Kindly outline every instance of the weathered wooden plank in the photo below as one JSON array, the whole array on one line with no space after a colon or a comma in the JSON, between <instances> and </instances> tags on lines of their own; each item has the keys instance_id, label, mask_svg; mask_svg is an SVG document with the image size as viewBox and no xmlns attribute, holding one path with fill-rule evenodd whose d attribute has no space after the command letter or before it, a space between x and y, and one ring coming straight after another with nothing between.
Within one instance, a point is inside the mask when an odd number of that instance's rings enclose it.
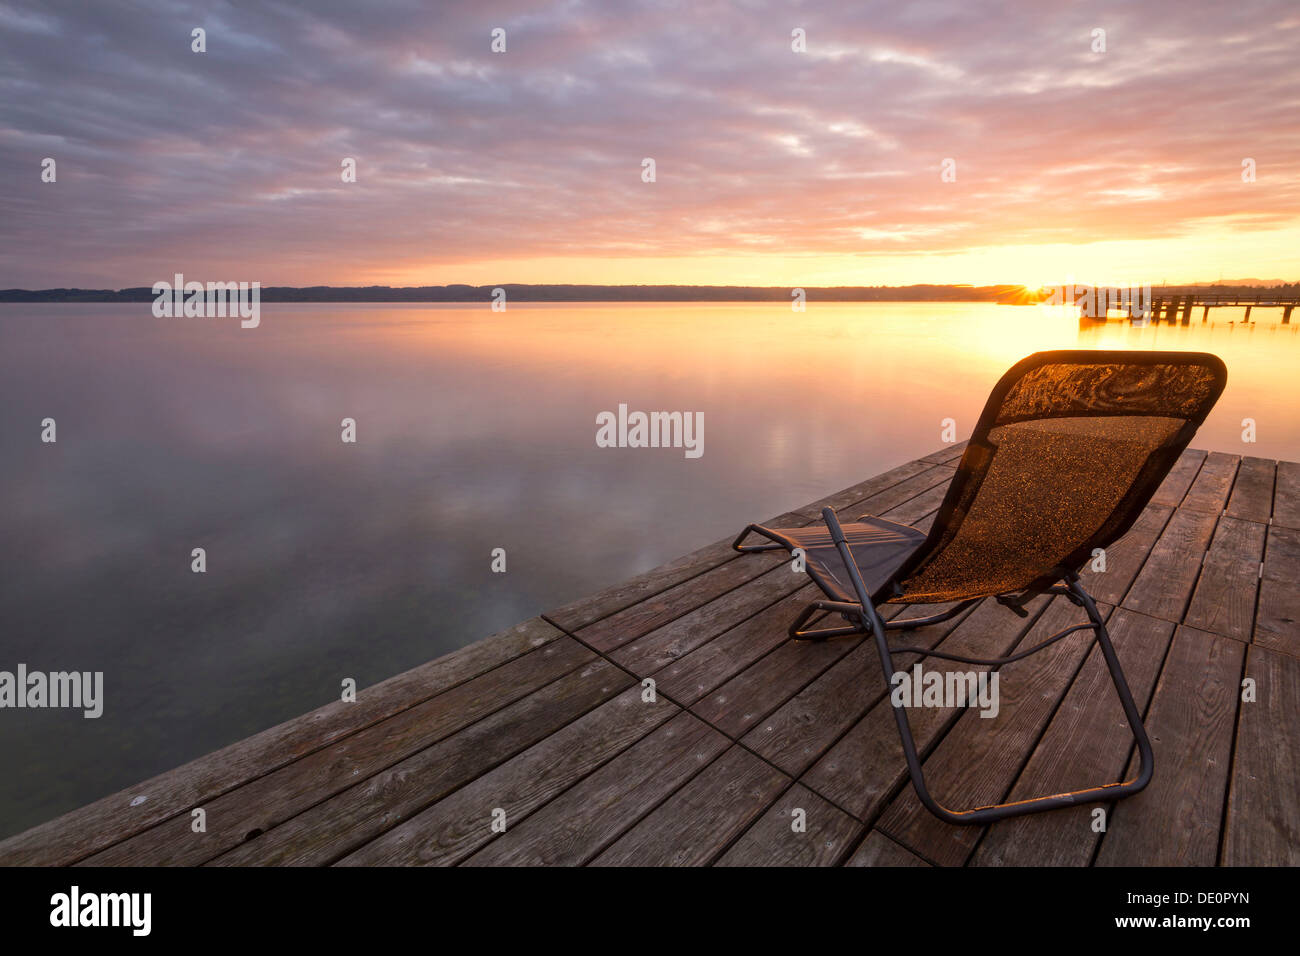
<instances>
[{"instance_id":1,"label":"weathered wooden plank","mask_svg":"<svg viewBox=\"0 0 1300 956\"><path fill-rule=\"evenodd\" d=\"M339 861L338 865L452 865L489 843L496 835L492 825L500 818L508 829L513 821L523 821L529 813L655 729L681 710L661 698L645 701L640 687L634 686L546 737L535 745L435 803Z\"/></svg>"},{"instance_id":2,"label":"weathered wooden plank","mask_svg":"<svg viewBox=\"0 0 1300 956\"><path fill-rule=\"evenodd\" d=\"M1217 520L1215 515L1180 508L1171 517L1122 603L1125 607L1176 623L1180 623L1199 574L1202 560L1211 539Z\"/></svg>"},{"instance_id":3,"label":"weathered wooden plank","mask_svg":"<svg viewBox=\"0 0 1300 956\"><path fill-rule=\"evenodd\" d=\"M1231 866L1300 866L1300 723L1297 719L1297 703L1300 699L1300 659L1259 647L1252 647L1247 650L1246 676L1255 681L1256 700L1241 703L1221 863Z\"/></svg>"},{"instance_id":4,"label":"weathered wooden plank","mask_svg":"<svg viewBox=\"0 0 1300 956\"><path fill-rule=\"evenodd\" d=\"M733 738L739 738L864 640L860 634L817 642L788 641L691 707L697 715Z\"/></svg>"},{"instance_id":5,"label":"weathered wooden plank","mask_svg":"<svg viewBox=\"0 0 1300 956\"><path fill-rule=\"evenodd\" d=\"M1144 510L1127 534L1106 549L1104 571L1092 571L1093 560L1086 563L1080 575L1085 586L1095 599L1104 603L1117 604L1122 600L1139 572L1173 512L1173 508L1151 505Z\"/></svg>"},{"instance_id":6,"label":"weathered wooden plank","mask_svg":"<svg viewBox=\"0 0 1300 956\"><path fill-rule=\"evenodd\" d=\"M964 453L970 441L966 440L943 447L920 460L940 464L951 464L955 466Z\"/></svg>"},{"instance_id":7,"label":"weathered wooden plank","mask_svg":"<svg viewBox=\"0 0 1300 956\"><path fill-rule=\"evenodd\" d=\"M1094 646L1009 795L1012 801L1096 786L1120 780L1133 748L1132 734L1100 649ZM988 828L971 861L972 865L1087 866L1092 858L1099 835L1093 831L1094 811L1102 804L1096 803L1008 819ZM1140 712L1145 711L1176 625L1119 608L1108 621L1108 630Z\"/></svg>"},{"instance_id":8,"label":"weathered wooden plank","mask_svg":"<svg viewBox=\"0 0 1300 956\"><path fill-rule=\"evenodd\" d=\"M1240 461L1240 456L1217 452L1210 452L1180 505L1179 509L1218 514L1223 513Z\"/></svg>"},{"instance_id":9,"label":"weathered wooden plank","mask_svg":"<svg viewBox=\"0 0 1300 956\"><path fill-rule=\"evenodd\" d=\"M360 691L355 703L334 702L43 824L0 843L0 865L68 865L183 813L188 827L190 810L253 779L263 776L330 744L559 639L563 634L539 618L533 619Z\"/></svg>"},{"instance_id":10,"label":"weathered wooden plank","mask_svg":"<svg viewBox=\"0 0 1300 956\"><path fill-rule=\"evenodd\" d=\"M467 865L583 865L731 746L728 738L684 711L583 780L521 821L467 860Z\"/></svg>"},{"instance_id":11,"label":"weathered wooden plank","mask_svg":"<svg viewBox=\"0 0 1300 956\"><path fill-rule=\"evenodd\" d=\"M1259 602L1253 640L1260 646L1300 656L1300 550L1300 530L1275 524L1269 528L1259 595Z\"/></svg>"},{"instance_id":12,"label":"weathered wooden plank","mask_svg":"<svg viewBox=\"0 0 1300 956\"><path fill-rule=\"evenodd\" d=\"M277 825L328 796L337 793L534 692L546 701L583 677L597 658L567 636L419 706L409 709L204 803L206 832L192 833L189 816L176 817L86 860L95 865L193 865L212 858Z\"/></svg>"},{"instance_id":13,"label":"weathered wooden plank","mask_svg":"<svg viewBox=\"0 0 1300 956\"><path fill-rule=\"evenodd\" d=\"M1253 457L1243 457L1236 478L1226 509L1227 515L1240 519L1268 523L1272 510L1274 483L1277 463L1271 460Z\"/></svg>"},{"instance_id":14,"label":"weathered wooden plank","mask_svg":"<svg viewBox=\"0 0 1300 956\"><path fill-rule=\"evenodd\" d=\"M920 530L928 530L926 519L932 520L947 493L948 483L943 483L934 486L893 508L883 512L877 512L878 516L887 518L892 521L914 527Z\"/></svg>"},{"instance_id":15,"label":"weathered wooden plank","mask_svg":"<svg viewBox=\"0 0 1300 956\"><path fill-rule=\"evenodd\" d=\"M745 620L716 638L682 657L653 675L659 691L685 706L689 706L763 657L778 646L789 640L788 628L802 608L819 597L821 592L813 585L809 584L766 610Z\"/></svg>"},{"instance_id":16,"label":"weathered wooden plank","mask_svg":"<svg viewBox=\"0 0 1300 956\"><path fill-rule=\"evenodd\" d=\"M719 540L671 563L610 586L594 595L579 599L546 612L544 616L558 626L572 633L601 619L677 585L699 574L724 564L739 556L731 547L731 540Z\"/></svg>"},{"instance_id":17,"label":"weathered wooden plank","mask_svg":"<svg viewBox=\"0 0 1300 956\"><path fill-rule=\"evenodd\" d=\"M975 708L968 708L922 765L932 796L944 806L961 809L992 804L1003 800L1081 663L1090 642L1079 638L1061 640L1030 656L1001 667L997 716L983 717ZM969 856L978 836L978 828L953 826L940 821L924 808L910 786L891 803L878 822L878 828L927 859L941 865L962 865ZM1066 626L1079 622L1079 610L1058 596L1019 645L1029 647Z\"/></svg>"},{"instance_id":18,"label":"weathered wooden plank","mask_svg":"<svg viewBox=\"0 0 1300 956\"><path fill-rule=\"evenodd\" d=\"M725 753L596 858L592 865L676 866L709 864L772 803L790 782L789 778L737 745Z\"/></svg>"},{"instance_id":19,"label":"weathered wooden plank","mask_svg":"<svg viewBox=\"0 0 1300 956\"><path fill-rule=\"evenodd\" d=\"M745 745L793 776L797 776L841 734L863 711L884 694L886 687L873 640L858 641L853 650L762 720L755 723L744 739ZM937 643L940 635L933 632L926 643Z\"/></svg>"},{"instance_id":20,"label":"weathered wooden plank","mask_svg":"<svg viewBox=\"0 0 1300 956\"><path fill-rule=\"evenodd\" d=\"M937 511L933 511L924 517L912 521L910 526L923 533L928 534L937 518Z\"/></svg>"},{"instance_id":21,"label":"weathered wooden plank","mask_svg":"<svg viewBox=\"0 0 1300 956\"><path fill-rule=\"evenodd\" d=\"M819 520L822 508L829 506L838 512L885 491L924 472L933 472L933 464L922 460L915 460L881 474L870 477L849 487L799 508L794 512L812 520ZM932 476L934 482L941 480L939 471ZM953 471L948 471L949 480ZM916 490L924 490L925 486Z\"/></svg>"},{"instance_id":22,"label":"weathered wooden plank","mask_svg":"<svg viewBox=\"0 0 1300 956\"><path fill-rule=\"evenodd\" d=\"M862 824L803 786L797 784L784 793L740 838L716 863L721 866L832 866L846 855L863 830Z\"/></svg>"},{"instance_id":23,"label":"weathered wooden plank","mask_svg":"<svg viewBox=\"0 0 1300 956\"><path fill-rule=\"evenodd\" d=\"M885 695L887 688L874 641L865 641L752 729L744 739L745 745L792 776L797 776L820 756L871 707ZM970 611L952 620L906 633L894 632L893 642L932 649L964 621ZM888 609L898 616L918 617L950 607L943 605ZM916 657L901 654L895 662L899 669L910 667Z\"/></svg>"},{"instance_id":24,"label":"weathered wooden plank","mask_svg":"<svg viewBox=\"0 0 1300 956\"><path fill-rule=\"evenodd\" d=\"M782 562L766 573L671 622L614 650L609 657L638 676L650 675L669 665L743 621L773 606L808 583L807 574L793 572L788 563Z\"/></svg>"},{"instance_id":25,"label":"weathered wooden plank","mask_svg":"<svg viewBox=\"0 0 1300 956\"><path fill-rule=\"evenodd\" d=\"M1274 503L1273 524L1293 529L1300 529L1300 463L1288 461L1278 462Z\"/></svg>"},{"instance_id":26,"label":"weathered wooden plank","mask_svg":"<svg viewBox=\"0 0 1300 956\"><path fill-rule=\"evenodd\" d=\"M574 601L545 613L543 617L569 633L573 633L600 620L740 557L731 545L736 535L732 534L668 563L606 588L594 595ZM802 523L803 515L788 512L759 523L780 526L789 522Z\"/></svg>"},{"instance_id":27,"label":"weathered wooden plank","mask_svg":"<svg viewBox=\"0 0 1300 956\"><path fill-rule=\"evenodd\" d=\"M1263 556L1267 525L1252 521L1225 516L1219 520L1184 620L1189 626L1244 641L1250 641L1254 622L1260 563Z\"/></svg>"},{"instance_id":28,"label":"weathered wooden plank","mask_svg":"<svg viewBox=\"0 0 1300 956\"><path fill-rule=\"evenodd\" d=\"M334 860L543 738L627 688L632 679L604 661L596 661L514 704L342 791L229 852L216 861L221 864L324 864Z\"/></svg>"},{"instance_id":29,"label":"weathered wooden plank","mask_svg":"<svg viewBox=\"0 0 1300 956\"><path fill-rule=\"evenodd\" d=\"M1216 863L1227 784L1245 644L1182 626L1176 632L1145 723L1153 746L1156 771L1147 789L1118 803L1112 811L1095 863L1106 866L1208 866ZM1137 762L1135 753L1125 773L1136 773Z\"/></svg>"},{"instance_id":30,"label":"weathered wooden plank","mask_svg":"<svg viewBox=\"0 0 1300 956\"><path fill-rule=\"evenodd\" d=\"M871 830L855 853L845 865L852 867L929 867L930 864L877 830Z\"/></svg>"},{"instance_id":31,"label":"weathered wooden plank","mask_svg":"<svg viewBox=\"0 0 1300 956\"><path fill-rule=\"evenodd\" d=\"M1181 503L1207 456L1207 451L1195 449L1186 449L1152 497L1150 504L1164 507L1175 508Z\"/></svg>"},{"instance_id":32,"label":"weathered wooden plank","mask_svg":"<svg viewBox=\"0 0 1300 956\"><path fill-rule=\"evenodd\" d=\"M935 465L916 475L882 490L864 496L851 498L835 508L837 515L843 519L856 520L863 514L882 515L904 504L919 495L928 492L932 495L941 490L945 493L952 480L955 471L947 466ZM821 524L821 509L811 505L806 511L812 523Z\"/></svg>"},{"instance_id":33,"label":"weathered wooden plank","mask_svg":"<svg viewBox=\"0 0 1300 956\"><path fill-rule=\"evenodd\" d=\"M801 781L859 818L870 823L910 779L890 699L881 693L871 707L833 747L803 776ZM1038 596L1025 606L1030 615L1023 620L994 601L983 601L938 645L947 652L985 659L1006 655L1029 634L1049 604L1048 597ZM919 752L923 754L950 729L960 714L956 708L914 707L909 709L909 721ZM954 669L981 672L990 669L981 665L966 665L935 658L923 664L924 669L945 672ZM897 654L894 667L905 672L914 667L917 657ZM1051 621L1072 619L1066 602L1057 601ZM878 654L865 665L879 673ZM894 643L920 644L910 635Z\"/></svg>"},{"instance_id":34,"label":"weathered wooden plank","mask_svg":"<svg viewBox=\"0 0 1300 956\"><path fill-rule=\"evenodd\" d=\"M576 636L585 644L601 653L607 654L670 623L710 604L738 588L763 576L785 562L778 553L756 553L742 556L746 559L729 562L694 577L661 593L636 603L575 632Z\"/></svg>"}]
</instances>

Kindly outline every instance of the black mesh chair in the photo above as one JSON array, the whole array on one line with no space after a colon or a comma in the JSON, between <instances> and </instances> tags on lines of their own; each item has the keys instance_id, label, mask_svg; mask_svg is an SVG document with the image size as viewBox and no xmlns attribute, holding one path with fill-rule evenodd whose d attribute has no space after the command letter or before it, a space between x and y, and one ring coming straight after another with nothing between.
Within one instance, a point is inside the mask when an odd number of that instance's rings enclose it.
<instances>
[{"instance_id":1,"label":"black mesh chair","mask_svg":"<svg viewBox=\"0 0 1300 956\"><path fill-rule=\"evenodd\" d=\"M984 824L1015 815L1132 795L1147 785L1153 773L1152 749L1100 613L1077 574L1096 549L1107 547L1128 531L1220 396L1226 383L1226 367L1214 354L1181 352L1063 350L1036 353L1017 363L998 381L981 415L929 534L870 515L841 526L831 508L822 509L825 525L781 530L750 524L732 545L741 552L783 549L802 554L807 572L827 596L804 609L789 628L793 638L811 640L861 633L873 634L887 682L893 672L892 653L911 653L994 667L1021 659L1073 633L1090 629L1101 649L1138 747L1141 765L1134 779L1065 793L959 811L943 807L928 793L905 707L895 705L894 712L913 785L922 803L939 818L954 824ZM1062 595L1085 611L1089 622L1070 627L1008 658L980 659L887 644L886 631L910 629L948 620L988 596L1024 617L1024 603L1040 594ZM958 602L940 614L884 622L876 610L882 604L923 604ZM751 533L766 537L770 543L743 545ZM832 614L843 623L814 628Z\"/></svg>"}]
</instances>

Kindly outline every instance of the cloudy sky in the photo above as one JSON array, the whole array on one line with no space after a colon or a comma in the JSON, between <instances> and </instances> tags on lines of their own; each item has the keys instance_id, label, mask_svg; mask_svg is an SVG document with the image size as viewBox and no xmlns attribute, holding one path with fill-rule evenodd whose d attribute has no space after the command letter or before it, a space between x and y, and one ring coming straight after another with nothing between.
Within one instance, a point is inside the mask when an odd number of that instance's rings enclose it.
<instances>
[{"instance_id":1,"label":"cloudy sky","mask_svg":"<svg viewBox=\"0 0 1300 956\"><path fill-rule=\"evenodd\" d=\"M1300 3L1283 1L762 3L747 0L363 3L12 2L0 0L0 287L147 285L181 271L189 278L303 285L541 282L661 282L796 285L932 282L1183 281L1250 277L1300 279ZM206 30L206 53L191 51L193 28ZM341 162L356 159L357 182L342 182ZM56 182L41 182L44 158L56 160ZM506 52L491 51L493 28L505 29ZM791 49L794 29L806 31L806 53ZM643 159L655 159L655 182L642 182ZM942 181L943 160L954 160L956 181ZM1243 182L1244 159L1255 160L1255 182Z\"/></svg>"}]
</instances>

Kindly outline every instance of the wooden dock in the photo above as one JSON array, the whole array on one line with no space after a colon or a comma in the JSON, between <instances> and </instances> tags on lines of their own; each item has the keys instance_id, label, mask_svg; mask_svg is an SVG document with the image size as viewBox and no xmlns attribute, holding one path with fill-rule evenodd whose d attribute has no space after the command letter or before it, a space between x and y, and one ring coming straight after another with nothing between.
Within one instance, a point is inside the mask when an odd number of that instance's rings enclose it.
<instances>
[{"instance_id":1,"label":"wooden dock","mask_svg":"<svg viewBox=\"0 0 1300 956\"><path fill-rule=\"evenodd\" d=\"M1018 818L984 828L946 826L921 808L908 781L875 649L856 636L814 644L789 641L785 628L816 588L777 554L737 555L723 541L364 690L355 703L336 702L0 843L0 864L176 865L338 864L1107 865L1300 865L1300 464L1188 450L1130 534L1110 549L1106 571L1084 575L1102 607L1155 748L1156 773L1147 791L1108 809L1106 832L1094 832L1092 805ZM1082 634L1001 669L998 717L961 709L917 708L910 712L932 791L945 804L968 806L1117 780L1133 762L1130 734L1097 650ZM766 523L812 523L826 503L848 520L866 512L927 528L955 470L962 446L949 446ZM1024 620L988 600L951 622L914 632L906 641L978 657L1006 655L1084 616L1063 598L1038 598ZM1242 702L1244 679L1254 682L1254 701Z\"/></svg>"}]
</instances>

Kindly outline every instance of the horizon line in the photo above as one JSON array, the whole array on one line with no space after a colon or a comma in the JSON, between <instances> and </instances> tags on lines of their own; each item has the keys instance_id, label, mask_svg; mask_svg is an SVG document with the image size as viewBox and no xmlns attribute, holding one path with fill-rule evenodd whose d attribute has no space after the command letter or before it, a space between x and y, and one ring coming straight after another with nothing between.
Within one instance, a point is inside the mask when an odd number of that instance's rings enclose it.
<instances>
[{"instance_id":1,"label":"horizon line","mask_svg":"<svg viewBox=\"0 0 1300 956\"><path fill-rule=\"evenodd\" d=\"M1300 284L1300 279L1250 279L1201 281L1153 284L1108 282L1096 284L1074 279L1067 282L1029 286L1022 283L999 282L982 284L966 283L921 282L898 285L777 285L678 283L582 283L574 282L540 283L503 282L479 284L453 283L410 285L365 284L361 285L267 285L255 282L261 290L302 291L326 290L342 292L380 290L396 292L417 292L429 290L491 290L497 288L539 290L577 289L586 290L729 290L779 292L787 294L793 289L824 291L867 290L878 291L936 289L983 291L1020 289L1032 292L1066 286L1105 288L1137 288L1188 289L1217 287L1270 289ZM20 286L0 287L0 296L20 294L34 295L79 293L83 294L120 295L145 291L153 295L154 284L112 288L85 286L55 286L34 289Z\"/></svg>"}]
</instances>

